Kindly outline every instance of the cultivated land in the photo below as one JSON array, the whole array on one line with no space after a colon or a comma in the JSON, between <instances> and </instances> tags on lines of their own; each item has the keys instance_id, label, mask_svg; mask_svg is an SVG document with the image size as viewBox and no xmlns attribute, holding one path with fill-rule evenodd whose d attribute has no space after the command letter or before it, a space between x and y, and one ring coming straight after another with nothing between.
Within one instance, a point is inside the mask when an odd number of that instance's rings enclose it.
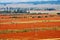
<instances>
[{"instance_id":1,"label":"cultivated land","mask_svg":"<svg viewBox=\"0 0 60 40\"><path fill-rule=\"evenodd\" d=\"M56 15L42 14L5 14L7 15L4 14L0 14L0 38L3 39L9 38L7 39L10 40L15 39L13 40L17 39L15 40L39 40L46 39L49 40L50 37L51 40L55 39L53 40L59 40L60 36L60 15ZM57 39L54 38L59 38ZM10 38L11 38L12 39L10 39ZM47 39L47 38L48 38L49 39ZM54 39L51 39L52 38Z\"/></svg>"}]
</instances>

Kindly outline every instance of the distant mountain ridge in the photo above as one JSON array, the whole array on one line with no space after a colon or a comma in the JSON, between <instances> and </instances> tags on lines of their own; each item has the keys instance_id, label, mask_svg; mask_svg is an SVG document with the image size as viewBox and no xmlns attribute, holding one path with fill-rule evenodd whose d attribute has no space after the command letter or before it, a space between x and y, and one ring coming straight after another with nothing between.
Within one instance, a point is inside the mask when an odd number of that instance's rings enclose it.
<instances>
[{"instance_id":1,"label":"distant mountain ridge","mask_svg":"<svg viewBox=\"0 0 60 40\"><path fill-rule=\"evenodd\" d=\"M0 2L0 4L60 4L60 1L35 1L33 2L6 2L4 3Z\"/></svg>"}]
</instances>

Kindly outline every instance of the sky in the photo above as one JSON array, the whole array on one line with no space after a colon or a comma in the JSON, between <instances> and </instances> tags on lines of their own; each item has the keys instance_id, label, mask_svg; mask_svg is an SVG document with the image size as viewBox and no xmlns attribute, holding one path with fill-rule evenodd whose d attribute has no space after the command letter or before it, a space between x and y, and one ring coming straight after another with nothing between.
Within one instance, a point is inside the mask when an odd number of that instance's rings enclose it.
<instances>
[{"instance_id":1,"label":"sky","mask_svg":"<svg viewBox=\"0 0 60 40\"><path fill-rule=\"evenodd\" d=\"M28 2L31 1L29 2L36 1L60 1L60 0L0 0L0 2Z\"/></svg>"}]
</instances>

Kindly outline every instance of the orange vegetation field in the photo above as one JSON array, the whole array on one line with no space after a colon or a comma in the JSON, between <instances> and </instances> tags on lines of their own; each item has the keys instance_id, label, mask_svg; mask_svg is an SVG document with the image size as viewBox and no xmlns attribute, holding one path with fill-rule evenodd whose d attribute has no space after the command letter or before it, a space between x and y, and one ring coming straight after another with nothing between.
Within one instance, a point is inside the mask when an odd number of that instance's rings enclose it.
<instances>
[{"instance_id":1,"label":"orange vegetation field","mask_svg":"<svg viewBox=\"0 0 60 40\"><path fill-rule=\"evenodd\" d=\"M47 15L48 17L43 17L46 16L46 15L2 15L0 14L0 38L17 38L17 39L29 38L29 40L36 40L36 39L46 39L46 38L60 38L60 16L59 15ZM6 32L5 33L1 31L4 31L4 30L24 30L23 32L21 32L19 31L19 32L11 32L10 31L6 33ZM41 18L37 18L38 17L32 18L32 16L42 16ZM35 30L35 29L42 28L42 30L40 29L39 30ZM27 29L27 30L24 30L24 29ZM27 31L27 30L30 30L30 31ZM51 18L50 16L52 16ZM48 30L46 28L48 28ZM49 28L51 28L50 30ZM26 16L24 17L24 16ZM57 20L57 21L56 21ZM44 28L44 29L43 29ZM55 29L54 29L55 28ZM32 30L31 30L32 29ZM10 32L10 33L9 32Z\"/></svg>"}]
</instances>

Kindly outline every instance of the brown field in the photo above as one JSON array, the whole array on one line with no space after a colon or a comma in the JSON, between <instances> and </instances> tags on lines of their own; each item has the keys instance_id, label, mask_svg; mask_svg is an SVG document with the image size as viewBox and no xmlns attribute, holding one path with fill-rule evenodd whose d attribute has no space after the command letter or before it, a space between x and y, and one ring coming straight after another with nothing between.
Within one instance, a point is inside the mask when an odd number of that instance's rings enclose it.
<instances>
[{"instance_id":1,"label":"brown field","mask_svg":"<svg viewBox=\"0 0 60 40\"><path fill-rule=\"evenodd\" d=\"M14 30L14 29L18 29L21 30L21 29L26 29L27 28L28 29L28 28L41 28L41 27L45 27L46 28L46 27L60 27L60 16L59 15L47 15L47 14L46 15L44 14L43 15L25 15L25 14L24 15L2 15L0 14L0 30L7 30L7 29L13 29ZM18 33L2 33L2 34L0 34L0 38L18 38L18 39L21 38L21 40L24 38L28 38L28 40L46 39L46 38L60 38L60 30L45 30L45 31L41 31L39 30L39 31L30 31L30 32L18 32ZM41 16L41 18L38 18L38 16ZM48 16L48 17L45 17L45 16ZM50 21L50 20L53 20L53 21ZM54 20L56 20L54 21ZM34 17L33 16L34 16ZM33 17L33 18L32 17ZM43 20L43 21L42 21ZM47 20L47 21L46 20ZM57 20L57 21L56 21ZM26 40L27 40L27 39Z\"/></svg>"}]
</instances>

